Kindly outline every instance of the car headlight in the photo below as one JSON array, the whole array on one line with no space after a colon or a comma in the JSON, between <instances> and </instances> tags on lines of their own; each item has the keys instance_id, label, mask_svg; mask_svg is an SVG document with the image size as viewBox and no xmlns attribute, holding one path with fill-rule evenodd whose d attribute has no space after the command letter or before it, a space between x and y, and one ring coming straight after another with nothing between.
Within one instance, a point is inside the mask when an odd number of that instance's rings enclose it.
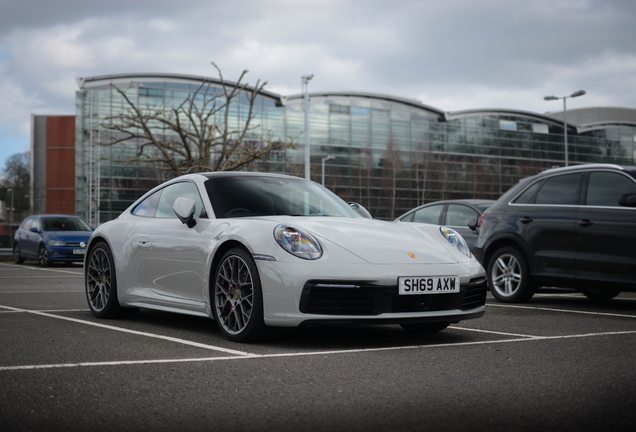
<instances>
[{"instance_id":1,"label":"car headlight","mask_svg":"<svg viewBox=\"0 0 636 432\"><path fill-rule=\"evenodd\" d=\"M313 260L320 258L322 255L322 249L318 241L310 234L303 230L285 225L278 225L274 231L274 236L277 242L284 250L293 255L302 259Z\"/></svg>"},{"instance_id":2,"label":"car headlight","mask_svg":"<svg viewBox=\"0 0 636 432\"><path fill-rule=\"evenodd\" d=\"M466 242L460 234L456 231L452 229L445 227L440 227L440 231L450 244L454 247L460 252L470 258L471 254L470 250Z\"/></svg>"},{"instance_id":3,"label":"car headlight","mask_svg":"<svg viewBox=\"0 0 636 432\"><path fill-rule=\"evenodd\" d=\"M66 246L66 242L58 240L51 240L48 242L50 246Z\"/></svg>"}]
</instances>

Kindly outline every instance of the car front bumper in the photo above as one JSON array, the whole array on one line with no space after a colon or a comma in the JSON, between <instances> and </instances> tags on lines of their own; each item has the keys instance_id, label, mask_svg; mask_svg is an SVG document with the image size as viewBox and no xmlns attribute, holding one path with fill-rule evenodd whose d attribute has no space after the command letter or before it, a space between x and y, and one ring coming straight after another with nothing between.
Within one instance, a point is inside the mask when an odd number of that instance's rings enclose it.
<instances>
[{"instance_id":1,"label":"car front bumper","mask_svg":"<svg viewBox=\"0 0 636 432\"><path fill-rule=\"evenodd\" d=\"M49 260L53 261L70 262L84 262L86 248L84 248L77 246L57 246L55 247L49 246L48 251L48 256ZM78 251L83 251L79 254Z\"/></svg>"},{"instance_id":2,"label":"car front bumper","mask_svg":"<svg viewBox=\"0 0 636 432\"><path fill-rule=\"evenodd\" d=\"M455 264L383 265L330 263L314 261L296 262L257 261L262 286L266 325L274 326L293 327L299 326L352 323L376 323L380 324L430 322L458 322L465 319L477 318L483 315L487 288L484 270L478 262L472 260ZM398 278L403 276L460 276L460 293L408 295L398 295Z\"/></svg>"}]
</instances>

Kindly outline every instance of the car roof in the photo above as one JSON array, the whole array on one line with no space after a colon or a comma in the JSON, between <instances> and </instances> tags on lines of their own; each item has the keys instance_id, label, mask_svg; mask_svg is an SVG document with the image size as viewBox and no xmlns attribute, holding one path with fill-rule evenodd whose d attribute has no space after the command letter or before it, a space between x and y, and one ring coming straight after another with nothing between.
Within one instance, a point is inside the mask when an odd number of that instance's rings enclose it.
<instances>
[{"instance_id":1,"label":"car roof","mask_svg":"<svg viewBox=\"0 0 636 432\"><path fill-rule=\"evenodd\" d=\"M532 176L525 177L519 180L519 183L526 183L527 181L546 176L550 176L556 174L581 171L609 169L609 170L622 171L628 172L635 176L636 176L636 166L624 166L613 164L585 164L581 165L577 165L565 167L558 167L550 168Z\"/></svg>"},{"instance_id":2,"label":"car roof","mask_svg":"<svg viewBox=\"0 0 636 432\"><path fill-rule=\"evenodd\" d=\"M80 218L79 216L75 215L55 214L40 214L36 215L30 215L29 217L49 218L56 217L75 218Z\"/></svg>"},{"instance_id":3,"label":"car roof","mask_svg":"<svg viewBox=\"0 0 636 432\"><path fill-rule=\"evenodd\" d=\"M496 200L482 199L454 199L452 200L443 200L427 203L417 207L418 208L426 206L444 204L458 203L469 204L473 204L494 203Z\"/></svg>"},{"instance_id":4,"label":"car roof","mask_svg":"<svg viewBox=\"0 0 636 432\"><path fill-rule=\"evenodd\" d=\"M215 172L210 172L198 173L201 175L209 179L217 177L264 177L262 176L270 177L287 178L291 178L301 180L305 180L304 178L277 173L257 172L235 171L217 171Z\"/></svg>"},{"instance_id":5,"label":"car roof","mask_svg":"<svg viewBox=\"0 0 636 432\"><path fill-rule=\"evenodd\" d=\"M581 165L577 165L565 167L557 167L548 169L538 174L539 175L544 175L565 172L571 172L591 170L598 169L608 169L622 171L626 171L636 173L636 167L632 166L624 166L612 164L585 164Z\"/></svg>"},{"instance_id":6,"label":"car roof","mask_svg":"<svg viewBox=\"0 0 636 432\"><path fill-rule=\"evenodd\" d=\"M497 200L481 199L455 199L451 200L445 200L435 201L428 203L424 204L409 210L396 218L399 219L420 209L426 207L435 205L456 204L466 204L476 206L480 204L494 204Z\"/></svg>"}]
</instances>

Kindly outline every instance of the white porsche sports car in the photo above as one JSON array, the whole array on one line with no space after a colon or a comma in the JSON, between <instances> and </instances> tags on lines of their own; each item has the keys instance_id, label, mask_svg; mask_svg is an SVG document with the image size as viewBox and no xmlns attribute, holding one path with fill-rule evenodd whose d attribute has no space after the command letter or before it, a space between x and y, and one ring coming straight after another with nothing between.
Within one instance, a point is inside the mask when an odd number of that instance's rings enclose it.
<instances>
[{"instance_id":1,"label":"white porsche sports car","mask_svg":"<svg viewBox=\"0 0 636 432\"><path fill-rule=\"evenodd\" d=\"M270 326L293 326L356 323L400 324L407 331L435 332L464 319L478 318L484 314L487 287L484 269L472 255L461 236L450 228L421 224L396 224L363 217L364 209L353 203L349 205L324 187L302 178L273 174L234 172L218 172L180 176L151 190L115 219L98 227L89 240L85 261L85 286L89 306L95 316L105 318L131 314L142 308L212 317L229 340L245 342L259 340Z\"/></svg>"}]
</instances>

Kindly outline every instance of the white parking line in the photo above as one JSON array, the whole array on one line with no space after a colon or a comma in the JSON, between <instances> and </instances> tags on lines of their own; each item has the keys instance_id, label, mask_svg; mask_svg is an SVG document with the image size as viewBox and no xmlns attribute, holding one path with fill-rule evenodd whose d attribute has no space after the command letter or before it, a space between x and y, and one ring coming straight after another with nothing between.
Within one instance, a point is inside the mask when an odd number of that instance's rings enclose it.
<instances>
[{"instance_id":1,"label":"white parking line","mask_svg":"<svg viewBox=\"0 0 636 432\"><path fill-rule=\"evenodd\" d=\"M636 331L624 331L620 332L610 332L560 336L538 337L532 336L516 339L455 343L445 344L423 345L396 347L322 351L272 354L261 355L257 354L248 354L239 356L225 357L147 360L127 361L92 362L57 364L12 366L0 367L0 371L10 371L43 369L108 366L155 364L185 363L200 362L227 361L249 359L260 359L328 355L348 354L417 349L454 347L461 346L472 346L493 344L548 340L619 335L636 334ZM462 330L468 330L463 328L456 328Z\"/></svg>"},{"instance_id":2,"label":"white parking line","mask_svg":"<svg viewBox=\"0 0 636 432\"><path fill-rule=\"evenodd\" d=\"M542 297L547 297L572 298L581 299L585 300L590 301L584 294L575 292L573 293L538 293L534 294L533 298ZM625 301L636 301L636 300L633 296L627 297L624 295L615 298L616 300ZM624 292L623 294L634 294L629 292ZM495 297L490 297L493 299Z\"/></svg>"},{"instance_id":3,"label":"white parking line","mask_svg":"<svg viewBox=\"0 0 636 432\"><path fill-rule=\"evenodd\" d=\"M61 278L68 279L73 277L66 275L64 275L56 276L58 275L36 276L25 276L21 275L23 276L4 277L0 277L0 279L44 279ZM84 276L81 274L76 274L75 277L77 278L81 278Z\"/></svg>"},{"instance_id":4,"label":"white parking line","mask_svg":"<svg viewBox=\"0 0 636 432\"><path fill-rule=\"evenodd\" d=\"M65 293L83 293L86 291L82 289L83 290L49 290L27 291L0 291L0 294L22 294L43 293L60 293L58 294Z\"/></svg>"},{"instance_id":5,"label":"white parking line","mask_svg":"<svg viewBox=\"0 0 636 432\"><path fill-rule=\"evenodd\" d=\"M32 270L63 273L77 275L83 276L83 269L80 273L67 270L63 270L48 268L36 267L32 267L24 265L19 265L3 263L0 263L0 266L5 266L10 267L17 270Z\"/></svg>"},{"instance_id":6,"label":"white parking line","mask_svg":"<svg viewBox=\"0 0 636 432\"><path fill-rule=\"evenodd\" d=\"M199 343L177 338L132 330L83 320L51 314L49 313L32 310L28 310L0 305L0 307L19 312L23 312L36 315L68 321L92 326L131 334L160 339L182 344L226 353L234 355L243 356L251 355L249 353L206 344Z\"/></svg>"},{"instance_id":7,"label":"white parking line","mask_svg":"<svg viewBox=\"0 0 636 432\"><path fill-rule=\"evenodd\" d=\"M476 332L484 333L501 335L508 336L526 338L537 338L537 336L519 334L503 332L494 331L477 329L462 327L450 326L449 328L453 329L469 331Z\"/></svg>"},{"instance_id":8,"label":"white parking line","mask_svg":"<svg viewBox=\"0 0 636 432\"><path fill-rule=\"evenodd\" d=\"M487 306L522 309L535 310L547 311L556 312L563 312L581 314L603 316L613 317L630 318L635 319L636 315L631 315L611 313L594 312L586 311L572 310L540 307L528 306L514 305L494 303L488 303Z\"/></svg>"}]
</instances>

